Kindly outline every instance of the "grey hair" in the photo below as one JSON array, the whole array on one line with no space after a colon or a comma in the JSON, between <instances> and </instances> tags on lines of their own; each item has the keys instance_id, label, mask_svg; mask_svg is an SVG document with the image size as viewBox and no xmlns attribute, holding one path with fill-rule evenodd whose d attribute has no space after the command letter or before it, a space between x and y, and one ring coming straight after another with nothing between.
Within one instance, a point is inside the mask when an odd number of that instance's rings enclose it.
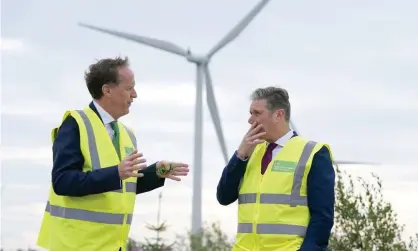
<instances>
[{"instance_id":1,"label":"grey hair","mask_svg":"<svg viewBox=\"0 0 418 251\"><path fill-rule=\"evenodd\" d=\"M263 88L259 88L254 91L253 92L251 96L252 101L253 100L265 100L267 105L267 108L272 112L276 111L278 109L283 109L285 112L285 120L288 122L290 119L291 108L289 100L289 96L287 90L282 88L270 86L270 87Z\"/></svg>"}]
</instances>

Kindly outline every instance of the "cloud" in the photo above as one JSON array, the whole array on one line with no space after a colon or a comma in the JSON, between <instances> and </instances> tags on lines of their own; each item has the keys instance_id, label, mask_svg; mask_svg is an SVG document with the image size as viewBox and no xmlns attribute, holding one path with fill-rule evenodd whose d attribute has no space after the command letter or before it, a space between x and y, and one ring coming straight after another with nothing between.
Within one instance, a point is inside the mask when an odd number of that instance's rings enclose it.
<instances>
[{"instance_id":1,"label":"cloud","mask_svg":"<svg viewBox=\"0 0 418 251\"><path fill-rule=\"evenodd\" d=\"M186 83L172 81L161 83L163 82L144 81L137 84L138 97L138 101L145 105L154 104L160 104L179 106L195 106L196 88L196 83L192 82L184 82ZM218 86L214 86L214 90L218 105L222 106L226 106L232 103L229 95L224 92L223 88ZM205 90L204 88L202 96L206 107L206 99Z\"/></svg>"},{"instance_id":2,"label":"cloud","mask_svg":"<svg viewBox=\"0 0 418 251\"><path fill-rule=\"evenodd\" d=\"M47 114L23 114L30 109L21 112L17 110L13 110L14 114L2 113L1 119L2 127L1 125L2 138L2 151L7 151L5 158L13 158L15 153L11 153L11 151L24 151L32 152L30 148L38 148L44 146L51 146L51 136L50 136L52 128L59 125L61 115L55 114L51 116ZM30 149L3 149L5 147L11 147L20 148L23 146ZM23 155L27 153L24 152Z\"/></svg>"},{"instance_id":3,"label":"cloud","mask_svg":"<svg viewBox=\"0 0 418 251\"><path fill-rule=\"evenodd\" d=\"M62 104L45 99L43 100L34 100L31 102L24 101L18 102L18 100L10 101L6 102L1 111L3 115L12 115L29 116L31 120L34 117L40 116L37 118L47 119L52 115L56 115L65 111Z\"/></svg>"},{"instance_id":4,"label":"cloud","mask_svg":"<svg viewBox=\"0 0 418 251\"><path fill-rule=\"evenodd\" d=\"M0 40L1 47L1 51L4 52L22 52L25 48L23 41L19 39L13 38L6 38L2 37Z\"/></svg>"},{"instance_id":5,"label":"cloud","mask_svg":"<svg viewBox=\"0 0 418 251\"><path fill-rule=\"evenodd\" d=\"M3 145L0 149L1 149L2 161L11 160L15 160L28 161L28 163L35 164L44 164L48 162L53 159L52 158L51 147L41 147L35 148L29 147L31 148L19 147L3 147Z\"/></svg>"}]
</instances>

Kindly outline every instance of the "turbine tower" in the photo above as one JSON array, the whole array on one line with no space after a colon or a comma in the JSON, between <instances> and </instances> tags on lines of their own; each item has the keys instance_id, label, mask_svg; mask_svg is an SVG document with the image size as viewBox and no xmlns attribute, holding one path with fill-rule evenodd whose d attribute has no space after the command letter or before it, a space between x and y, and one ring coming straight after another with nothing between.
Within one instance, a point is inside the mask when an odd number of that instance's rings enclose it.
<instances>
[{"instance_id":1,"label":"turbine tower","mask_svg":"<svg viewBox=\"0 0 418 251\"><path fill-rule=\"evenodd\" d=\"M170 42L154 38L132 34L124 32L98 27L83 23L79 23L80 26L93 30L111 35L125 39L184 57L191 63L196 64L196 93L195 116L195 137L194 141L193 184L192 209L192 233L197 233L201 228L202 217L201 216L201 208L202 200L201 195L202 191L202 148L203 126L202 116L203 108L202 94L203 88L203 82L205 83L207 104L214 124L216 133L220 144L223 156L225 162L228 163L228 154L215 97L211 77L209 70L209 63L214 54L216 53L237 37L267 4L271 0L261 0L251 11L214 46L207 54L203 55L194 54L189 50Z\"/></svg>"}]
</instances>

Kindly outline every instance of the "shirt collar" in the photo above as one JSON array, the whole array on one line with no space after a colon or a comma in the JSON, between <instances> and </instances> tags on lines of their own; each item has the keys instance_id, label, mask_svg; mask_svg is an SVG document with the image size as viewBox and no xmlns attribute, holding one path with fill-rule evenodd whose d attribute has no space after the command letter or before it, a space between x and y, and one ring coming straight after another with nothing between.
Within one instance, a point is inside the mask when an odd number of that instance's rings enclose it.
<instances>
[{"instance_id":1,"label":"shirt collar","mask_svg":"<svg viewBox=\"0 0 418 251\"><path fill-rule=\"evenodd\" d=\"M285 143L292 138L292 137L294 133L294 132L295 131L291 130L288 132L283 136L276 141L274 142L279 146L284 147Z\"/></svg>"},{"instance_id":2,"label":"shirt collar","mask_svg":"<svg viewBox=\"0 0 418 251\"><path fill-rule=\"evenodd\" d=\"M105 125L110 123L115 120L112 116L101 107L97 102L93 101L93 103L97 110L99 114L102 119L102 120Z\"/></svg>"}]
</instances>

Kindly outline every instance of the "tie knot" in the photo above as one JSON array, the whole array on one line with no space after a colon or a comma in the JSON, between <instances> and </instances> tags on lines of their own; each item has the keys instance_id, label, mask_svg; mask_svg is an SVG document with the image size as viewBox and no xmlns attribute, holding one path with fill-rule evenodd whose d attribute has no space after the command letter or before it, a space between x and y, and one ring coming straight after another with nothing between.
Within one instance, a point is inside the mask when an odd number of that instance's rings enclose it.
<instances>
[{"instance_id":1,"label":"tie knot","mask_svg":"<svg viewBox=\"0 0 418 251\"><path fill-rule=\"evenodd\" d=\"M269 143L267 147L267 151L271 151L278 145L275 143Z\"/></svg>"},{"instance_id":2,"label":"tie knot","mask_svg":"<svg viewBox=\"0 0 418 251\"><path fill-rule=\"evenodd\" d=\"M117 120L113 121L109 123L112 128L112 129L116 129L115 128L117 125L117 121L115 121Z\"/></svg>"}]
</instances>

